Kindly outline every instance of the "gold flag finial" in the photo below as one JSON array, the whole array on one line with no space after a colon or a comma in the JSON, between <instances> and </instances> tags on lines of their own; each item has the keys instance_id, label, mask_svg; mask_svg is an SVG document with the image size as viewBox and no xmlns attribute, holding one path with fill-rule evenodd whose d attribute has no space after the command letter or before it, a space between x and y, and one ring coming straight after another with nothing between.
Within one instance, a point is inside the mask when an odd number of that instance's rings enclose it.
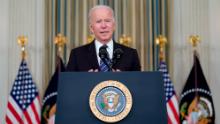
<instances>
[{"instance_id":1,"label":"gold flag finial","mask_svg":"<svg viewBox=\"0 0 220 124\"><path fill-rule=\"evenodd\" d=\"M87 43L91 43L95 38L93 34L90 34L87 38Z\"/></svg>"},{"instance_id":2,"label":"gold flag finial","mask_svg":"<svg viewBox=\"0 0 220 124\"><path fill-rule=\"evenodd\" d=\"M25 59L26 56L25 47L28 41L28 38L26 36L20 35L22 36L18 36L17 41L20 46L21 44L22 49L21 47L22 54L21 52L22 58L23 59Z\"/></svg>"},{"instance_id":3,"label":"gold flag finial","mask_svg":"<svg viewBox=\"0 0 220 124\"><path fill-rule=\"evenodd\" d=\"M131 42L131 37L124 34L119 38L119 43L125 45L126 46L130 46Z\"/></svg>"},{"instance_id":4,"label":"gold flag finial","mask_svg":"<svg viewBox=\"0 0 220 124\"><path fill-rule=\"evenodd\" d=\"M55 37L54 42L58 47L58 53L61 57L62 54L62 52L64 45L65 45L67 40L65 36L64 36L60 33Z\"/></svg>"},{"instance_id":5,"label":"gold flag finial","mask_svg":"<svg viewBox=\"0 0 220 124\"><path fill-rule=\"evenodd\" d=\"M196 48L198 44L201 40L199 36L197 35L190 35L189 40L189 41L195 49L195 46Z\"/></svg>"},{"instance_id":6,"label":"gold flag finial","mask_svg":"<svg viewBox=\"0 0 220 124\"><path fill-rule=\"evenodd\" d=\"M160 50L159 57L160 61L164 61L165 57L164 48L165 50L165 45L167 42L167 38L165 36L161 35L160 35L155 39L157 40L155 40L157 45L159 45Z\"/></svg>"}]
</instances>

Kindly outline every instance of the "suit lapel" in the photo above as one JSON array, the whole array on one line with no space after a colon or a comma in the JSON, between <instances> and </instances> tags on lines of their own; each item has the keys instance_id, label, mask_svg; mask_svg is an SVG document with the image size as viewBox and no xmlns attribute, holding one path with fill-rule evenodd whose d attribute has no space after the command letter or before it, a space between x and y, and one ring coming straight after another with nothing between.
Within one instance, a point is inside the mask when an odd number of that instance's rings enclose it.
<instances>
[{"instance_id":1,"label":"suit lapel","mask_svg":"<svg viewBox=\"0 0 220 124\"><path fill-rule=\"evenodd\" d=\"M113 51L118 48L121 48L119 44L114 41L113 42Z\"/></svg>"},{"instance_id":2,"label":"suit lapel","mask_svg":"<svg viewBox=\"0 0 220 124\"><path fill-rule=\"evenodd\" d=\"M88 47L89 54L88 55L88 59L92 69L99 69L99 66L97 58L95 45L94 40L93 43L92 41Z\"/></svg>"}]
</instances>

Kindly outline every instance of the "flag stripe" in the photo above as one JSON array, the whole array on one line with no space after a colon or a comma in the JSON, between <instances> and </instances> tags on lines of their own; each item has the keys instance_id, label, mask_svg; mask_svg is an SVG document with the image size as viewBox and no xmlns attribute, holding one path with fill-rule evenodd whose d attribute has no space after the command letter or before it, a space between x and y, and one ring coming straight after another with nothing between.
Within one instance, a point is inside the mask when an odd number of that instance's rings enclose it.
<instances>
[{"instance_id":1,"label":"flag stripe","mask_svg":"<svg viewBox=\"0 0 220 124\"><path fill-rule=\"evenodd\" d=\"M176 122L177 117L176 119L175 116L172 110L172 109L169 104L167 104L167 108L168 116L170 120L168 121L171 121L172 124L178 124L177 120Z\"/></svg>"},{"instance_id":2,"label":"flag stripe","mask_svg":"<svg viewBox=\"0 0 220 124\"><path fill-rule=\"evenodd\" d=\"M167 105L168 105L169 109L170 110L172 110L170 112L168 111L169 116L173 117L171 119L172 122L176 122L177 123L178 122L177 118L179 118L179 116L176 110L172 101L172 98L171 101L169 101Z\"/></svg>"},{"instance_id":3,"label":"flag stripe","mask_svg":"<svg viewBox=\"0 0 220 124\"><path fill-rule=\"evenodd\" d=\"M8 113L8 116L6 116L6 123L9 124L13 124L13 122L16 123L14 122L19 123L16 118L15 118L11 112L10 110ZM9 117L10 117L10 118L9 119Z\"/></svg>"},{"instance_id":4,"label":"flag stripe","mask_svg":"<svg viewBox=\"0 0 220 124\"><path fill-rule=\"evenodd\" d=\"M42 117L41 116L41 106L40 108L41 105L39 96L36 97L38 98L34 100L34 102L37 114L35 115L38 115L38 118ZM40 119L39 118L39 120L40 120Z\"/></svg>"},{"instance_id":5,"label":"flag stripe","mask_svg":"<svg viewBox=\"0 0 220 124\"><path fill-rule=\"evenodd\" d=\"M28 124L31 124L32 122L30 117L27 111L25 111L24 114Z\"/></svg>"},{"instance_id":6,"label":"flag stripe","mask_svg":"<svg viewBox=\"0 0 220 124\"><path fill-rule=\"evenodd\" d=\"M32 107L33 103L32 103L27 109L26 111L28 115L28 116L32 122L33 123L37 123L35 118L34 115L31 105Z\"/></svg>"},{"instance_id":7,"label":"flag stripe","mask_svg":"<svg viewBox=\"0 0 220 124\"><path fill-rule=\"evenodd\" d=\"M36 107L36 104L34 103L37 103L35 101L38 101L38 97L37 99L36 97L33 103L31 106L31 109L34 116L33 115L34 119L32 120L34 120L38 123L40 123L40 118L38 117L40 117L37 112ZM34 104L35 104L35 105L34 105Z\"/></svg>"},{"instance_id":8,"label":"flag stripe","mask_svg":"<svg viewBox=\"0 0 220 124\"><path fill-rule=\"evenodd\" d=\"M167 113L168 123L171 124L179 124L179 116L178 111L179 107L178 109L178 103L176 95L173 84L172 83L170 79L170 77L165 62L161 62L160 64L159 71L161 71L163 74L164 85L166 98Z\"/></svg>"},{"instance_id":9,"label":"flag stripe","mask_svg":"<svg viewBox=\"0 0 220 124\"><path fill-rule=\"evenodd\" d=\"M22 123L25 124L29 124L27 121L27 120L24 116L23 121Z\"/></svg>"},{"instance_id":10,"label":"flag stripe","mask_svg":"<svg viewBox=\"0 0 220 124\"><path fill-rule=\"evenodd\" d=\"M179 107L177 97L175 94L171 99L173 102L174 110L175 108L176 112L178 115L179 117Z\"/></svg>"},{"instance_id":11,"label":"flag stripe","mask_svg":"<svg viewBox=\"0 0 220 124\"><path fill-rule=\"evenodd\" d=\"M12 106L12 105L9 101L8 106L8 112L11 114L7 116L12 120L15 120L11 118L14 118L16 119L16 122L21 122L22 120L20 116L14 108L14 106Z\"/></svg>"},{"instance_id":12,"label":"flag stripe","mask_svg":"<svg viewBox=\"0 0 220 124\"><path fill-rule=\"evenodd\" d=\"M171 99L168 103L170 107L170 108L172 111L176 119L177 117L178 119L178 114L176 109L173 103L175 102L172 101L172 97Z\"/></svg>"},{"instance_id":13,"label":"flag stripe","mask_svg":"<svg viewBox=\"0 0 220 124\"><path fill-rule=\"evenodd\" d=\"M17 104L15 100L14 102L14 100L10 95L9 100L9 102L13 108L14 110L14 112L15 110L20 118L21 118L22 115L22 111ZM9 108L9 110L10 110L10 109Z\"/></svg>"},{"instance_id":14,"label":"flag stripe","mask_svg":"<svg viewBox=\"0 0 220 124\"><path fill-rule=\"evenodd\" d=\"M168 124L173 124L169 116L169 114L167 118L168 120Z\"/></svg>"},{"instance_id":15,"label":"flag stripe","mask_svg":"<svg viewBox=\"0 0 220 124\"><path fill-rule=\"evenodd\" d=\"M32 108L33 104L33 103L27 108L26 112L27 111L28 116L29 116L31 121L33 122L31 123L37 123L35 116L35 115Z\"/></svg>"}]
</instances>

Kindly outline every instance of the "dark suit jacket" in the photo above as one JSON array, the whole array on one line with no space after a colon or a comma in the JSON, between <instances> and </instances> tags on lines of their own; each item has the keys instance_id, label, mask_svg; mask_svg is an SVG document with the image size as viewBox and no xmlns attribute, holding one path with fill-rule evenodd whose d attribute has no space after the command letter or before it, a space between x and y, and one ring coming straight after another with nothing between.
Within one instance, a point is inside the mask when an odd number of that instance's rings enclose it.
<instances>
[{"instance_id":1,"label":"dark suit jacket","mask_svg":"<svg viewBox=\"0 0 220 124\"><path fill-rule=\"evenodd\" d=\"M100 70L96 53L94 41L89 44L76 48L72 50L70 55L69 60L67 67L67 71L87 71L91 69L98 69ZM121 48L123 52L123 54L119 60L113 65L113 69L119 69L122 71L140 71L140 63L138 55L136 50L119 44L115 42L113 44L114 49Z\"/></svg>"}]
</instances>

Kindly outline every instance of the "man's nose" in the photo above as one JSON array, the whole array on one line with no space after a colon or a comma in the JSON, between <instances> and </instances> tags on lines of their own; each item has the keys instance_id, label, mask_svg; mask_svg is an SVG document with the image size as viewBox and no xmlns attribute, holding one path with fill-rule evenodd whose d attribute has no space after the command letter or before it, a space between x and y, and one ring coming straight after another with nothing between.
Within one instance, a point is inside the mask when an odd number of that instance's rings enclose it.
<instances>
[{"instance_id":1,"label":"man's nose","mask_svg":"<svg viewBox=\"0 0 220 124\"><path fill-rule=\"evenodd\" d=\"M101 23L101 27L104 28L106 27L106 23L104 21Z\"/></svg>"}]
</instances>

